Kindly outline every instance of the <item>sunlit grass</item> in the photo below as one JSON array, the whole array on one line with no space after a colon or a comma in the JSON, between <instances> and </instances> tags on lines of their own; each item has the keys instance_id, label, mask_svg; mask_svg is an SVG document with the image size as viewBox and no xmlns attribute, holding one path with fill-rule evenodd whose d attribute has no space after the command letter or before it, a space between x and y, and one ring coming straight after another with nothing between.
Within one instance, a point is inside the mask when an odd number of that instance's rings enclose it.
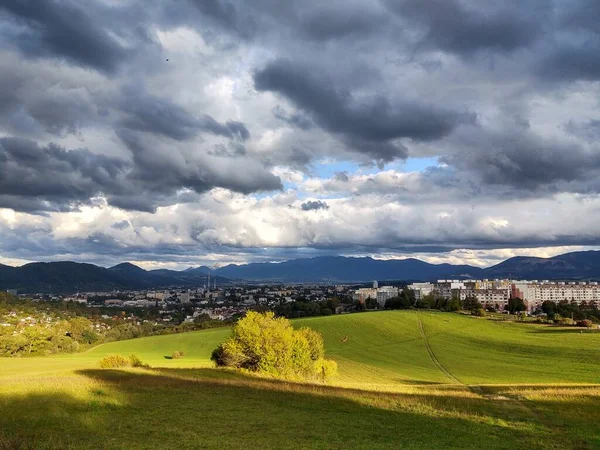
<instances>
[{"instance_id":1,"label":"sunlit grass","mask_svg":"<svg viewBox=\"0 0 600 450\"><path fill-rule=\"evenodd\" d=\"M82 354L40 358L0 359L0 449L193 448L412 448L533 449L600 448L600 386L598 382L599 335L560 335L535 325L498 324L454 315L394 312L309 319L294 322L299 326L311 326L324 333L328 356L338 360L340 376L324 385L287 382L211 367L210 351L230 333L226 329L109 343ZM98 362L105 353L138 354L153 369L100 370ZM418 329L419 317L436 356L463 384L452 384L431 360ZM186 357L175 361L164 357L180 349Z\"/></svg>"}]
</instances>

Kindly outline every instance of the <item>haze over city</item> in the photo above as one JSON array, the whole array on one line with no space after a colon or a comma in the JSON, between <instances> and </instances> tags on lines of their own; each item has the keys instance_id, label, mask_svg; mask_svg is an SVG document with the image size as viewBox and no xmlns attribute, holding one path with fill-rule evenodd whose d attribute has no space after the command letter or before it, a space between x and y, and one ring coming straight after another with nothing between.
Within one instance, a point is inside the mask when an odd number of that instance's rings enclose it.
<instances>
[{"instance_id":1,"label":"haze over city","mask_svg":"<svg viewBox=\"0 0 600 450\"><path fill-rule=\"evenodd\" d=\"M594 1L483 1L436 0L303 2L199 0L164 2L94 0L88 2L7 0L0 7L0 264L19 265L33 261L71 260L108 266L127 260L149 269L288 259L324 255L372 256L378 259L416 257L429 262L488 266L515 255L552 256L571 251L599 248L600 229L599 170L600 9Z\"/></svg>"}]
</instances>

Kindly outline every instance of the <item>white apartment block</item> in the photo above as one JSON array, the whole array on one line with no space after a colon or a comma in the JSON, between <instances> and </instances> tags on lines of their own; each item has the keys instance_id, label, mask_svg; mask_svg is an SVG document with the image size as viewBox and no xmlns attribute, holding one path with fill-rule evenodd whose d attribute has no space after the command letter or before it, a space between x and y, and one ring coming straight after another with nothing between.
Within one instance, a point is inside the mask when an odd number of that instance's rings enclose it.
<instances>
[{"instance_id":1,"label":"white apartment block","mask_svg":"<svg viewBox=\"0 0 600 450\"><path fill-rule=\"evenodd\" d=\"M528 281L515 281L512 285L512 296L521 298L526 301L529 309L534 310L541 306L544 301L551 301L557 303L564 300L569 301L574 301L578 304L592 301L600 306L600 285L596 282L578 282L580 283L572 282Z\"/></svg>"},{"instance_id":2,"label":"white apartment block","mask_svg":"<svg viewBox=\"0 0 600 450\"><path fill-rule=\"evenodd\" d=\"M511 297L520 297L526 304L529 311L540 308L544 301L559 302L565 300L580 303L594 301L600 306L600 285L596 282L560 282L540 281L488 280L439 280L435 283L415 283L408 287L414 290L417 300L433 292L448 299L455 295L461 300L471 296L476 298L484 307L493 306L500 311L506 308Z\"/></svg>"},{"instance_id":3,"label":"white apartment block","mask_svg":"<svg viewBox=\"0 0 600 450\"><path fill-rule=\"evenodd\" d=\"M358 301L361 303L365 303L365 301L369 298L373 299L377 299L377 289L375 288L361 288L357 290L356 290L353 296L354 301Z\"/></svg>"},{"instance_id":4,"label":"white apartment block","mask_svg":"<svg viewBox=\"0 0 600 450\"><path fill-rule=\"evenodd\" d=\"M425 296L431 294L435 288L435 285L431 283L414 283L410 285L409 284L408 288L412 289L415 293L416 300L421 300Z\"/></svg>"},{"instance_id":5,"label":"white apartment block","mask_svg":"<svg viewBox=\"0 0 600 450\"><path fill-rule=\"evenodd\" d=\"M399 288L392 286L383 286L381 287L365 288L361 288L355 291L353 295L353 300L363 303L369 298L377 300L378 304L382 309L384 307L387 300L391 298L399 296Z\"/></svg>"},{"instance_id":6,"label":"white apartment block","mask_svg":"<svg viewBox=\"0 0 600 450\"><path fill-rule=\"evenodd\" d=\"M377 288L377 293L376 298L380 308L384 307L387 300L391 298L397 297L399 294L399 288L392 286L384 286Z\"/></svg>"},{"instance_id":7,"label":"white apartment block","mask_svg":"<svg viewBox=\"0 0 600 450\"><path fill-rule=\"evenodd\" d=\"M461 301L466 299L468 297L474 297L481 303L483 307L493 307L498 310L503 310L507 307L511 292L510 288L506 289L478 289L464 289L459 291L459 297Z\"/></svg>"}]
</instances>

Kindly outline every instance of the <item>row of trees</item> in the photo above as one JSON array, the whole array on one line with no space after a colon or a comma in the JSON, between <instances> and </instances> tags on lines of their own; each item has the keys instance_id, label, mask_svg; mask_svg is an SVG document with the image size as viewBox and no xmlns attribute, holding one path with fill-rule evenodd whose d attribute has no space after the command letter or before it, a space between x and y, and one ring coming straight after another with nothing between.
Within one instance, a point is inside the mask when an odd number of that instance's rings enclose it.
<instances>
[{"instance_id":1,"label":"row of trees","mask_svg":"<svg viewBox=\"0 0 600 450\"><path fill-rule=\"evenodd\" d=\"M557 303L549 301L544 301L539 312L547 314L548 318L552 320L558 320L562 318L569 318L576 321L589 320L595 323L600 322L600 310L594 301L582 302L579 304L574 301L563 300Z\"/></svg>"},{"instance_id":2,"label":"row of trees","mask_svg":"<svg viewBox=\"0 0 600 450\"><path fill-rule=\"evenodd\" d=\"M273 310L278 316L282 316L288 318L293 318L319 316L325 316L335 314L337 307L344 305L348 306L352 305L355 306L355 303L348 297L336 297L323 301L309 301L301 298L295 301L278 305L273 308Z\"/></svg>"},{"instance_id":3,"label":"row of trees","mask_svg":"<svg viewBox=\"0 0 600 450\"><path fill-rule=\"evenodd\" d=\"M409 309L413 308L422 309L434 309L444 311L452 311L467 310L479 315L485 315L485 310L482 304L473 296L467 296L462 302L456 294L449 298L445 298L440 295L433 293L424 296L417 301L414 291L406 286L401 292L399 296L388 299L385 304L385 309ZM526 306L521 298L510 298L508 304L508 309L512 314L527 310ZM367 308L374 305L367 300ZM489 311L494 311L494 309L489 309Z\"/></svg>"}]
</instances>

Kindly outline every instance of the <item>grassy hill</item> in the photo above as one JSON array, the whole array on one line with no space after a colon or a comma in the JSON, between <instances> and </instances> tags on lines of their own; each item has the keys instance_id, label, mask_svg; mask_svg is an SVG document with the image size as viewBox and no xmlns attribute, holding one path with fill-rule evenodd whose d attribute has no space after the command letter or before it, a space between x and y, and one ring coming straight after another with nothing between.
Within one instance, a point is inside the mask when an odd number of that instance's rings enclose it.
<instances>
[{"instance_id":1,"label":"grassy hill","mask_svg":"<svg viewBox=\"0 0 600 450\"><path fill-rule=\"evenodd\" d=\"M226 328L175 335L151 337L102 345L82 354L42 358L0 359L0 448L407 448L576 448L587 449L600 448L600 384L600 333L527 324L500 323L453 314L402 312L380 312L296 320L294 325L311 327L323 332L328 356L338 361L340 376L328 385L305 385L264 379L212 368L209 358L213 349L230 334ZM153 370L99 370L98 360L107 353L138 354ZM172 360L168 358L176 349L186 352L184 359Z\"/></svg>"}]
</instances>

